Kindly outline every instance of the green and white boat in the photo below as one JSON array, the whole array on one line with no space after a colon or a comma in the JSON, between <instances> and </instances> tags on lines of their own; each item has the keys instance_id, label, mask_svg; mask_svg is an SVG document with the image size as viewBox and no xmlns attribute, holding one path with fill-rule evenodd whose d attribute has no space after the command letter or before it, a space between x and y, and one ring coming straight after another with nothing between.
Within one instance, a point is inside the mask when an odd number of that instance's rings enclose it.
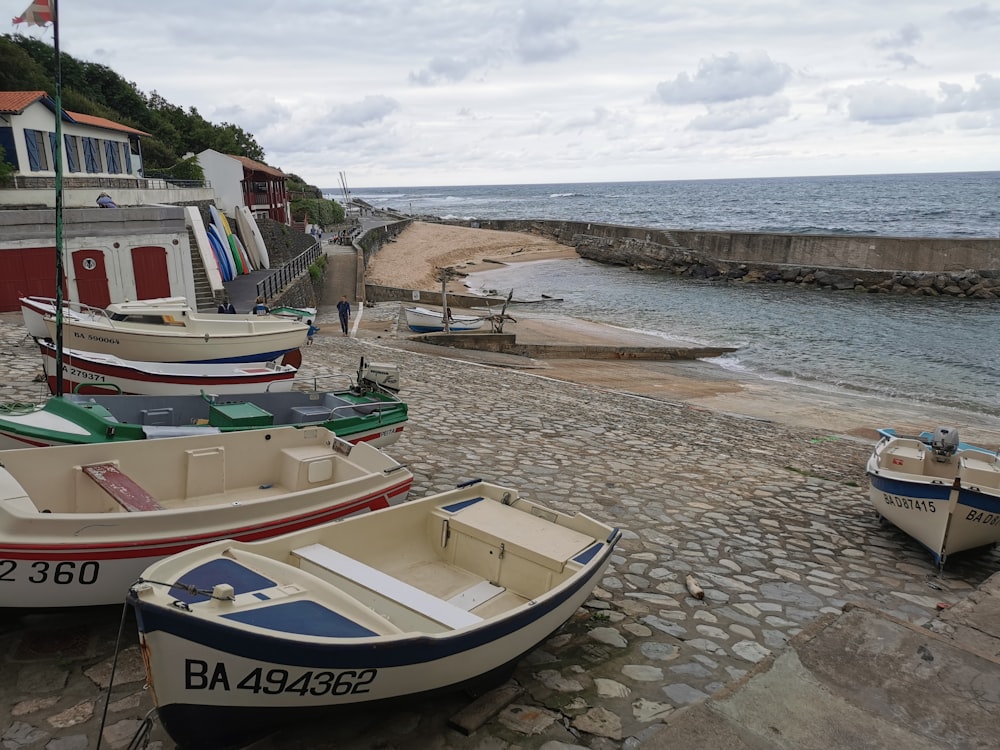
<instances>
[{"instance_id":1,"label":"green and white boat","mask_svg":"<svg viewBox=\"0 0 1000 750\"><path fill-rule=\"evenodd\" d=\"M301 390L223 395L123 395L66 394L39 404L9 403L0 405L0 450L38 446L101 443L236 431L284 426L322 426L351 443L366 442L380 449L399 439L408 417L407 405L392 392L398 389L398 373L395 366L370 364L362 360L356 386L335 391Z\"/></svg>"}]
</instances>

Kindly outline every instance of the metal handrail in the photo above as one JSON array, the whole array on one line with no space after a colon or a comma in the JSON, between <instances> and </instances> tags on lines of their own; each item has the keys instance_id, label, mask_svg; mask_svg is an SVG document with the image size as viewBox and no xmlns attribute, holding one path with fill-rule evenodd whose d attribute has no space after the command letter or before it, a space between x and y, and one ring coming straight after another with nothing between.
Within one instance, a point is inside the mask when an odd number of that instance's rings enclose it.
<instances>
[{"instance_id":1,"label":"metal handrail","mask_svg":"<svg viewBox=\"0 0 1000 750\"><path fill-rule=\"evenodd\" d=\"M323 253L321 243L315 242L310 248L281 266L268 277L256 283L257 297L263 297L265 301L275 296L286 286L307 270L312 263Z\"/></svg>"}]
</instances>

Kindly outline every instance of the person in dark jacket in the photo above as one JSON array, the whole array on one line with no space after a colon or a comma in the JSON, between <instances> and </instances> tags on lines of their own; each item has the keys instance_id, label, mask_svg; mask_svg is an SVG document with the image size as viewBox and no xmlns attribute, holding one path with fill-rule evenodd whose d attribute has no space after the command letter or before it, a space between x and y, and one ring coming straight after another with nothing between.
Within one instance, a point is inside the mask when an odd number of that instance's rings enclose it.
<instances>
[{"instance_id":1,"label":"person in dark jacket","mask_svg":"<svg viewBox=\"0 0 1000 750\"><path fill-rule=\"evenodd\" d=\"M340 301L337 304L337 308L342 329L344 335L348 335L350 314L351 312L350 304L348 301L346 296L342 296Z\"/></svg>"},{"instance_id":2,"label":"person in dark jacket","mask_svg":"<svg viewBox=\"0 0 1000 750\"><path fill-rule=\"evenodd\" d=\"M228 299L218 305L218 313L223 314L236 314L236 309L232 302Z\"/></svg>"}]
</instances>

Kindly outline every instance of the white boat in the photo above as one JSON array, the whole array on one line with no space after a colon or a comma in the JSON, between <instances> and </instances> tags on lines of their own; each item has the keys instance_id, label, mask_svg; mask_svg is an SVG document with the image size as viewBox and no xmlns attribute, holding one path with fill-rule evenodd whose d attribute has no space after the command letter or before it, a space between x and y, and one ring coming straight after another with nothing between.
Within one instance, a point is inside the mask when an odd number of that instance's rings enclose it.
<instances>
[{"instance_id":1,"label":"white boat","mask_svg":"<svg viewBox=\"0 0 1000 750\"><path fill-rule=\"evenodd\" d=\"M0 470L0 608L72 607L120 603L143 569L163 557L202 544L222 539L262 540L352 514L383 508L404 501L413 479L408 470L378 450L365 444L351 445L321 427L283 428L166 439L5 451Z\"/></svg>"},{"instance_id":2,"label":"white boat","mask_svg":"<svg viewBox=\"0 0 1000 750\"><path fill-rule=\"evenodd\" d=\"M197 312L190 307L184 298L174 297L114 303L103 309L76 305L72 314L63 315L63 340L65 348L112 355L126 360L152 362L226 363L271 361L305 344L308 326L300 321L279 316L239 315ZM56 315L52 313L43 315L48 339L56 338ZM29 330L35 328L34 321L25 320ZM27 307L22 298L22 312Z\"/></svg>"},{"instance_id":3,"label":"white boat","mask_svg":"<svg viewBox=\"0 0 1000 750\"><path fill-rule=\"evenodd\" d=\"M49 330L45 322L46 316L54 316L56 311L56 301L51 298L32 296L19 297L24 324L29 335L37 339L49 338ZM77 303L69 302L63 302L63 316L71 318L86 318L91 316L89 313L82 311Z\"/></svg>"},{"instance_id":4,"label":"white boat","mask_svg":"<svg viewBox=\"0 0 1000 750\"><path fill-rule=\"evenodd\" d=\"M74 392L96 394L187 395L205 392L217 394L233 394L291 390L297 370L294 366L267 361L234 363L188 363L131 361L107 354L65 349L63 353L63 393ZM50 393L57 394L56 347L48 341L38 339L43 365Z\"/></svg>"},{"instance_id":5,"label":"white boat","mask_svg":"<svg viewBox=\"0 0 1000 750\"><path fill-rule=\"evenodd\" d=\"M621 531L580 514L571 516L520 497L514 489L476 482L382 511L253 544L220 542L173 556L149 567L127 597L135 610L149 686L163 726L177 744L185 748L240 747L289 722L305 719L315 712L472 685L483 686L507 678L518 660L554 633L587 600L606 567Z\"/></svg>"},{"instance_id":6,"label":"white boat","mask_svg":"<svg viewBox=\"0 0 1000 750\"><path fill-rule=\"evenodd\" d=\"M445 326L445 320L443 311L437 311L421 307L404 308L408 327L414 332L434 332L443 331ZM482 328L487 318L475 316L453 314L448 321L449 331L454 332L477 330Z\"/></svg>"},{"instance_id":7,"label":"white boat","mask_svg":"<svg viewBox=\"0 0 1000 750\"><path fill-rule=\"evenodd\" d=\"M997 452L959 442L958 430L948 427L938 427L934 432L913 436L896 435L893 430L880 430L882 435L867 463L871 500L877 513L927 548L940 567L949 554L1000 543L1000 459Z\"/></svg>"}]
</instances>

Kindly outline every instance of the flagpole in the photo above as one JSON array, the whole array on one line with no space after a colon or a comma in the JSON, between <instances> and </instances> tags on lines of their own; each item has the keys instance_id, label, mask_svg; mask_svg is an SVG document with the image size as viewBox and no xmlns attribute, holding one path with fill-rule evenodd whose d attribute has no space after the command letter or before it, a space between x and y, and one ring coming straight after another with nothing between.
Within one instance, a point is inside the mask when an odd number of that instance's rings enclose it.
<instances>
[{"instance_id":1,"label":"flagpole","mask_svg":"<svg viewBox=\"0 0 1000 750\"><path fill-rule=\"evenodd\" d=\"M59 39L58 0L51 0L55 62L55 147L54 151L55 187L55 233L56 255L56 349L55 378L56 384L55 395L60 398L63 394L63 300L64 270L63 247L63 188L62 151L63 147L61 93L61 59Z\"/></svg>"}]
</instances>

